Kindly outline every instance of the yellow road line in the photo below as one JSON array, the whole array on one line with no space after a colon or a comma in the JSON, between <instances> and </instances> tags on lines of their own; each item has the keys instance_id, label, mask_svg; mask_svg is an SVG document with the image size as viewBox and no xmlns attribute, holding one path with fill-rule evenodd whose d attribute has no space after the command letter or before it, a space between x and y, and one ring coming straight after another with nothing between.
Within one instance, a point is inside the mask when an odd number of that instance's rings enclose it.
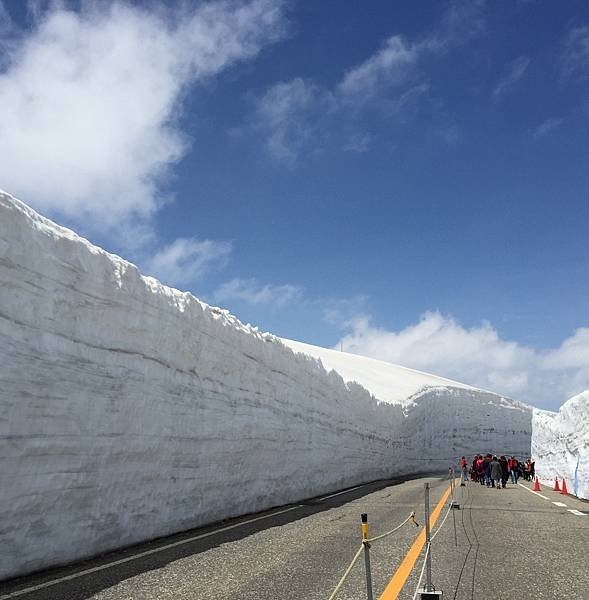
<instances>
[{"instance_id":1,"label":"yellow road line","mask_svg":"<svg viewBox=\"0 0 589 600\"><path fill-rule=\"evenodd\" d=\"M379 600L395 600L403 588L425 544L425 528L423 528L412 545L401 564L385 589ZM449 486L436 506L430 517L430 528L431 530L438 519L452 488Z\"/></svg>"}]
</instances>

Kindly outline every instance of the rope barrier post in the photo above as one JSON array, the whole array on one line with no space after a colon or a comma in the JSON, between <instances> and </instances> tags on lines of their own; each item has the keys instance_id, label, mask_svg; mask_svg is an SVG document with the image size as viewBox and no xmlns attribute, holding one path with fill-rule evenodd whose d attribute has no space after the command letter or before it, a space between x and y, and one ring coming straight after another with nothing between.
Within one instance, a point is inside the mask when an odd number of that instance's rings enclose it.
<instances>
[{"instance_id":1,"label":"rope barrier post","mask_svg":"<svg viewBox=\"0 0 589 600\"><path fill-rule=\"evenodd\" d=\"M456 511L452 510L453 523L454 535L455 547L459 546L458 545L457 540L457 532L456 525L455 512Z\"/></svg>"},{"instance_id":2,"label":"rope barrier post","mask_svg":"<svg viewBox=\"0 0 589 600\"><path fill-rule=\"evenodd\" d=\"M366 513L361 513L361 522L364 553L366 577L367 595L368 600L373 600L373 595L371 571L370 556L370 545L368 541L369 538L368 533L368 519Z\"/></svg>"},{"instance_id":3,"label":"rope barrier post","mask_svg":"<svg viewBox=\"0 0 589 600\"><path fill-rule=\"evenodd\" d=\"M456 502L454 494L456 485L455 478L455 472L454 467L451 467L451 472L452 476L451 483L451 500L450 505L452 509L460 509L460 503Z\"/></svg>"},{"instance_id":4,"label":"rope barrier post","mask_svg":"<svg viewBox=\"0 0 589 600\"><path fill-rule=\"evenodd\" d=\"M426 591L429 592L433 590L432 582L431 563L431 551L430 520L429 494L430 488L429 482L425 482L424 485L425 490L424 495L425 522L426 538L426 549L428 550L426 558Z\"/></svg>"},{"instance_id":5,"label":"rope barrier post","mask_svg":"<svg viewBox=\"0 0 589 600\"><path fill-rule=\"evenodd\" d=\"M425 558L426 578L425 590L419 594L421 599L422 600L438 599L442 597L442 591L435 591L432 582L431 551L430 518L429 494L430 490L430 486L429 482L425 482L424 485L425 490L424 497L426 544L426 554Z\"/></svg>"}]
</instances>

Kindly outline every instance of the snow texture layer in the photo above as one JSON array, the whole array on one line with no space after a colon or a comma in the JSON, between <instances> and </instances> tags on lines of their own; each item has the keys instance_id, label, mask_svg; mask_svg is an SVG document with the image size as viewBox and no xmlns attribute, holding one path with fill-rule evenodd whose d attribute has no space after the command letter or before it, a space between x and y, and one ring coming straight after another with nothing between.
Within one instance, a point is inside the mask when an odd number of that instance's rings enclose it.
<instances>
[{"instance_id":1,"label":"snow texture layer","mask_svg":"<svg viewBox=\"0 0 589 600\"><path fill-rule=\"evenodd\" d=\"M533 411L532 428L532 455L536 463L536 472L540 480L552 485L555 477L566 479L568 491L583 499L589 499L589 390L567 400L557 413L537 409Z\"/></svg>"},{"instance_id":2,"label":"snow texture layer","mask_svg":"<svg viewBox=\"0 0 589 600\"><path fill-rule=\"evenodd\" d=\"M413 396L419 394L425 387L449 387L475 391L480 391L470 386L440 377L393 364L344 352L319 347L286 339L281 339L284 343L295 351L305 353L320 359L324 367L329 370L335 370L347 381L355 381L367 389L378 399L385 402L406 405L412 403Z\"/></svg>"},{"instance_id":3,"label":"snow texture layer","mask_svg":"<svg viewBox=\"0 0 589 600\"><path fill-rule=\"evenodd\" d=\"M484 450L529 451L532 410L519 403L457 384L433 386L409 384L412 402L382 403L358 384L348 383L335 371L327 372L317 358L291 350L277 338L242 324L225 310L209 307L188 293L176 291L140 274L135 266L90 244L71 231L56 225L11 196L0 192L0 549L0 580L200 525L392 475L446 469L453 456ZM406 386L393 371L389 380L397 392ZM386 372L376 376L386 392Z\"/></svg>"}]
</instances>

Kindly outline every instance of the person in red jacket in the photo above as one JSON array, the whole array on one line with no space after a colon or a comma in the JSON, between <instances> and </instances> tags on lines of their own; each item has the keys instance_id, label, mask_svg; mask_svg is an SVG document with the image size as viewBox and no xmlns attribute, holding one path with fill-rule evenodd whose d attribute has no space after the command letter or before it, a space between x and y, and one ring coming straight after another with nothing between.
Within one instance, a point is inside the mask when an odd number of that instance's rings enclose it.
<instances>
[{"instance_id":1,"label":"person in red jacket","mask_svg":"<svg viewBox=\"0 0 589 600\"><path fill-rule=\"evenodd\" d=\"M471 473L471 478L473 482L474 482L478 481L477 466L478 455L475 455L472 462L470 471Z\"/></svg>"},{"instance_id":2,"label":"person in red jacket","mask_svg":"<svg viewBox=\"0 0 589 600\"><path fill-rule=\"evenodd\" d=\"M513 455L508 462L508 467L511 478L513 484L517 484L519 475L519 462Z\"/></svg>"},{"instance_id":3,"label":"person in red jacket","mask_svg":"<svg viewBox=\"0 0 589 600\"><path fill-rule=\"evenodd\" d=\"M462 456L460 460L461 480L461 484L466 482L468 478L468 462L465 456Z\"/></svg>"},{"instance_id":4,"label":"person in red jacket","mask_svg":"<svg viewBox=\"0 0 589 600\"><path fill-rule=\"evenodd\" d=\"M477 459L477 478L481 485L485 485L485 467L484 460L482 456L483 455L479 455Z\"/></svg>"}]
</instances>

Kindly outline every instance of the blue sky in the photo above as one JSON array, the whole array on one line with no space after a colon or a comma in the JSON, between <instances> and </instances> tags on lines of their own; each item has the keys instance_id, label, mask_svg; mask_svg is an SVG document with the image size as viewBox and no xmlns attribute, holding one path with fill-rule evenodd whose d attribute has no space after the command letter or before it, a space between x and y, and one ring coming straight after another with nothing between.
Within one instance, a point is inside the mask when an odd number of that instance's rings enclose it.
<instances>
[{"instance_id":1,"label":"blue sky","mask_svg":"<svg viewBox=\"0 0 589 600\"><path fill-rule=\"evenodd\" d=\"M5 2L0 10L3 51L0 66L0 186L48 216L79 231L94 242L137 263L142 270L214 304L226 306L241 319L285 337L345 349L451 377L550 408L589 386L588 244L589 10L585 2L389 2L287 2L264 0L224 3L93 3Z\"/></svg>"}]
</instances>

